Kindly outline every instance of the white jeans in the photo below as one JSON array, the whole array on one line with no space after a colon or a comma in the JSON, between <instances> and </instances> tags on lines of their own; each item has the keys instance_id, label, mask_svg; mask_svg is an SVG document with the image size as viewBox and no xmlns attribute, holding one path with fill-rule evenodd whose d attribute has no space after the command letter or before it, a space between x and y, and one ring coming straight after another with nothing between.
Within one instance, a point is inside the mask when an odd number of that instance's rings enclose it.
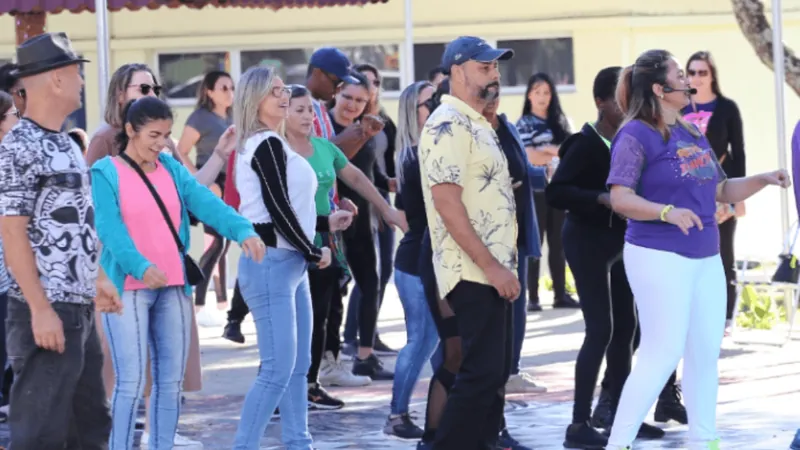
<instances>
[{"instance_id":1,"label":"white jeans","mask_svg":"<svg viewBox=\"0 0 800 450\"><path fill-rule=\"evenodd\" d=\"M641 332L641 339L636 363L625 384L609 440L609 448L624 448L633 442L642 423L670 375L682 357L684 358L682 385L689 423L689 449L706 449L709 442L717 438L715 425L718 384L718 362L725 323L726 301L725 277L720 255L699 259L690 259L674 253L646 248L626 243L623 256L627 275L637 305Z\"/></svg>"}]
</instances>

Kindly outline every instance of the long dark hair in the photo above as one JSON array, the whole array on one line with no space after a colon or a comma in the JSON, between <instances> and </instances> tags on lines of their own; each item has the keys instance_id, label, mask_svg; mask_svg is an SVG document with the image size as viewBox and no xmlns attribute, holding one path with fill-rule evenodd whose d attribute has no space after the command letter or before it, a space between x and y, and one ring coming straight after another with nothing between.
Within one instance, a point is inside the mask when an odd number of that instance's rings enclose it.
<instances>
[{"instance_id":1,"label":"long dark hair","mask_svg":"<svg viewBox=\"0 0 800 450\"><path fill-rule=\"evenodd\" d=\"M196 109L204 108L212 111L215 106L213 101L208 94L208 91L213 91L218 80L222 78L227 78L232 80L232 76L227 72L219 70L217 70L206 73L198 88ZM232 117L233 111L231 105L226 112L228 117Z\"/></svg>"},{"instance_id":2,"label":"long dark hair","mask_svg":"<svg viewBox=\"0 0 800 450\"><path fill-rule=\"evenodd\" d=\"M0 66L0 91L10 93L10 92L18 82L19 78L17 76L11 75L13 71L17 70L17 65L12 63L8 63Z\"/></svg>"},{"instance_id":3,"label":"long dark hair","mask_svg":"<svg viewBox=\"0 0 800 450\"><path fill-rule=\"evenodd\" d=\"M670 138L669 128L664 120L662 107L652 87L654 84L667 85L668 61L673 58L671 53L665 50L649 50L640 55L632 66L625 67L620 75L616 91L616 98L618 105L625 116L623 124L633 120L639 120L658 130L666 141ZM690 126L679 117L678 122L694 136L699 136L698 131L694 126Z\"/></svg>"},{"instance_id":4,"label":"long dark hair","mask_svg":"<svg viewBox=\"0 0 800 450\"><path fill-rule=\"evenodd\" d=\"M167 104L163 101L154 97L145 97L137 100L133 100L127 103L122 114L123 121L122 126L122 130L115 136L115 143L119 149L120 153L125 151L129 142L129 138L126 131L126 125L130 123L135 132L140 131L143 126L155 120L173 120L173 113Z\"/></svg>"},{"instance_id":5,"label":"long dark hair","mask_svg":"<svg viewBox=\"0 0 800 450\"><path fill-rule=\"evenodd\" d=\"M724 97L719 86L718 71L717 66L710 52L706 51L698 51L691 55L686 64L686 71L688 72L690 64L694 61L703 61L708 65L711 77L711 88L713 93L719 97Z\"/></svg>"},{"instance_id":6,"label":"long dark hair","mask_svg":"<svg viewBox=\"0 0 800 450\"><path fill-rule=\"evenodd\" d=\"M551 92L551 99L547 109L547 113L546 122L553 135L553 143L558 144L563 143L567 138L569 133L565 126L566 118L561 107L559 97L555 85L550 77L546 73L540 72L532 75L528 80L522 112L522 116L528 115L532 114L532 104L529 98L530 93L536 84L543 82L547 84Z\"/></svg>"}]
</instances>

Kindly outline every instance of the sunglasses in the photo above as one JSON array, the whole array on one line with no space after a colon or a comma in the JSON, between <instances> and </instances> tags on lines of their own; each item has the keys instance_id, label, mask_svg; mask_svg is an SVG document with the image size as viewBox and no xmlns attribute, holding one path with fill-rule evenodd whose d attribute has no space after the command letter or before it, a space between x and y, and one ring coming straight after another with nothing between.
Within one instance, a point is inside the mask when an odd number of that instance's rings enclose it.
<instances>
[{"instance_id":1,"label":"sunglasses","mask_svg":"<svg viewBox=\"0 0 800 450\"><path fill-rule=\"evenodd\" d=\"M343 81L336 76L324 71L323 72L327 78L331 81L337 91L342 88L343 84L344 86L344 81Z\"/></svg>"},{"instance_id":2,"label":"sunglasses","mask_svg":"<svg viewBox=\"0 0 800 450\"><path fill-rule=\"evenodd\" d=\"M432 97L417 105L419 107L423 107L428 108L429 112L433 112L436 108L438 106L438 102Z\"/></svg>"},{"instance_id":3,"label":"sunglasses","mask_svg":"<svg viewBox=\"0 0 800 450\"><path fill-rule=\"evenodd\" d=\"M279 98L287 96L291 96L292 89L288 86L276 86L272 88L271 94L275 97Z\"/></svg>"},{"instance_id":4,"label":"sunglasses","mask_svg":"<svg viewBox=\"0 0 800 450\"><path fill-rule=\"evenodd\" d=\"M162 90L162 86L158 85L142 84L137 85L130 85L127 87L134 87L138 88L142 95L148 96L152 90L155 96L160 96Z\"/></svg>"},{"instance_id":5,"label":"sunglasses","mask_svg":"<svg viewBox=\"0 0 800 450\"><path fill-rule=\"evenodd\" d=\"M26 90L23 88L18 88L20 89L15 89L8 92L12 95L16 95L23 99L26 99L27 95Z\"/></svg>"},{"instance_id":6,"label":"sunglasses","mask_svg":"<svg viewBox=\"0 0 800 450\"><path fill-rule=\"evenodd\" d=\"M686 72L690 76L694 76L705 77L709 75L709 71L707 70L691 70L691 69Z\"/></svg>"}]
</instances>

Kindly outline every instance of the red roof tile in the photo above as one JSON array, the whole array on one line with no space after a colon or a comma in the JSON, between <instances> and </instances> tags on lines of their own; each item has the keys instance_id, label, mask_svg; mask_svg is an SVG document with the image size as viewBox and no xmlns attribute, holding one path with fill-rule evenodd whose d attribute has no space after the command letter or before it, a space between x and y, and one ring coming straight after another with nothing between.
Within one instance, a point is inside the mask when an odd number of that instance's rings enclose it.
<instances>
[{"instance_id":1,"label":"red roof tile","mask_svg":"<svg viewBox=\"0 0 800 450\"><path fill-rule=\"evenodd\" d=\"M195 8L201 8L205 6L228 7L241 7L278 9L286 7L319 7L353 5L361 6L371 3L384 3L389 0L108 0L108 6L112 11L124 9L138 10L142 8L155 9L164 6L173 8L183 6ZM0 14L42 11L49 13L56 13L64 11L79 12L87 10L94 10L95 0L0 0Z\"/></svg>"}]
</instances>

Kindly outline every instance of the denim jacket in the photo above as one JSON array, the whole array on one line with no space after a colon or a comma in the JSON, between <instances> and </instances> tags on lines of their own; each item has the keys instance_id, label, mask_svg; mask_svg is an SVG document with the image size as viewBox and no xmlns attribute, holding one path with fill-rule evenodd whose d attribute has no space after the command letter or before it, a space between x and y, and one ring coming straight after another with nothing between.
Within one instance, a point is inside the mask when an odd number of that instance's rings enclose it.
<instances>
[{"instance_id":1,"label":"denim jacket","mask_svg":"<svg viewBox=\"0 0 800 450\"><path fill-rule=\"evenodd\" d=\"M119 201L119 180L117 170L109 155L95 163L91 169L93 199L95 207L95 225L98 237L102 244L100 263L106 274L122 295L125 277L129 275L141 281L145 272L152 264L136 248L122 219ZM179 236L185 249L190 249L190 228L189 211L201 222L207 224L219 232L223 237L240 243L251 237L257 237L253 225L197 181L184 166L170 155L161 153L158 160L170 174L176 186L181 203L181 221L179 231ZM186 294L191 296L192 288L187 282L184 287ZM158 210L153 214L161 214Z\"/></svg>"},{"instance_id":2,"label":"denim jacket","mask_svg":"<svg viewBox=\"0 0 800 450\"><path fill-rule=\"evenodd\" d=\"M519 248L519 259L530 257L540 258L541 254L541 248L539 230L533 196L533 190L543 190L546 185L546 170L542 167L534 167L528 160L525 148L515 125L508 120L505 114L498 114L499 126L507 129L514 138L516 143L515 148L502 148L510 161L512 152L518 152L522 155L522 159L527 166L528 177L522 179L522 185L517 188L531 194L526 196L527 200L516 207L522 210L522 223L518 224L520 233L525 233L525 248Z\"/></svg>"}]
</instances>

